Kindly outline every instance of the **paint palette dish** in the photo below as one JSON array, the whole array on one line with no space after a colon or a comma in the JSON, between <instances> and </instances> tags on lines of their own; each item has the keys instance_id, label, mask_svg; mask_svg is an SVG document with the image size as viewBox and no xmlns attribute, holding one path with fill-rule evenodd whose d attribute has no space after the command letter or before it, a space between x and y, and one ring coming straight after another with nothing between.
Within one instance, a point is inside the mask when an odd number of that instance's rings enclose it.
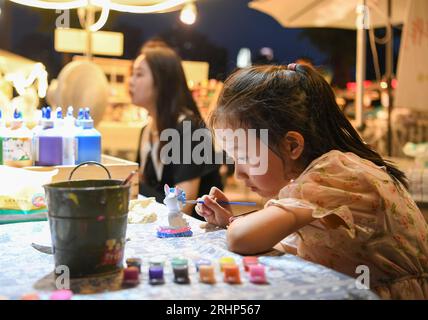
<instances>
[{"instance_id":1,"label":"paint palette dish","mask_svg":"<svg viewBox=\"0 0 428 320\"><path fill-rule=\"evenodd\" d=\"M235 265L235 259L233 257L229 257L225 256L227 257L222 257L219 259L220 271L223 272L226 265Z\"/></svg>"},{"instance_id":2,"label":"paint palette dish","mask_svg":"<svg viewBox=\"0 0 428 320\"><path fill-rule=\"evenodd\" d=\"M178 265L180 266L175 266L173 267L174 277L174 282L180 284L189 284L190 282L188 267L189 266L182 265Z\"/></svg>"},{"instance_id":3,"label":"paint palette dish","mask_svg":"<svg viewBox=\"0 0 428 320\"><path fill-rule=\"evenodd\" d=\"M257 265L259 264L258 259L257 257L251 256L247 256L242 259L242 260L244 267L245 271L248 272L249 272L249 267L252 265Z\"/></svg>"},{"instance_id":4,"label":"paint palette dish","mask_svg":"<svg viewBox=\"0 0 428 320\"><path fill-rule=\"evenodd\" d=\"M266 284L268 283L266 277L265 271L265 267L262 265L250 265L249 268L250 278L250 282L254 283L255 284Z\"/></svg>"},{"instance_id":5,"label":"paint palette dish","mask_svg":"<svg viewBox=\"0 0 428 320\"><path fill-rule=\"evenodd\" d=\"M164 276L163 266L159 266L157 265L155 266L150 266L149 269L149 283L152 285L158 285L163 284L165 283Z\"/></svg>"},{"instance_id":6,"label":"paint palette dish","mask_svg":"<svg viewBox=\"0 0 428 320\"><path fill-rule=\"evenodd\" d=\"M223 266L224 280L225 283L234 284L242 284L240 275L239 266L235 264L228 264Z\"/></svg>"},{"instance_id":7,"label":"paint palette dish","mask_svg":"<svg viewBox=\"0 0 428 320\"><path fill-rule=\"evenodd\" d=\"M214 266L210 265L200 265L199 268L200 282L210 284L214 284L216 283L215 272Z\"/></svg>"},{"instance_id":8,"label":"paint palette dish","mask_svg":"<svg viewBox=\"0 0 428 320\"><path fill-rule=\"evenodd\" d=\"M52 300L71 300L73 295L73 293L71 290L67 290L63 289L65 290L59 290L55 291L51 294L49 299Z\"/></svg>"},{"instance_id":9,"label":"paint palette dish","mask_svg":"<svg viewBox=\"0 0 428 320\"><path fill-rule=\"evenodd\" d=\"M139 258L128 258L126 261L127 266L130 267L137 267L139 271L140 274L141 272L141 266L142 260Z\"/></svg>"},{"instance_id":10,"label":"paint palette dish","mask_svg":"<svg viewBox=\"0 0 428 320\"><path fill-rule=\"evenodd\" d=\"M211 260L207 259L200 259L195 262L196 271L199 272L200 267L204 265L206 266L208 265L212 265Z\"/></svg>"},{"instance_id":11,"label":"paint palette dish","mask_svg":"<svg viewBox=\"0 0 428 320\"><path fill-rule=\"evenodd\" d=\"M123 271L123 285L127 287L130 286L135 286L139 284L140 283L139 278L140 271L139 271L138 267L132 266L131 267L125 268Z\"/></svg>"}]
</instances>

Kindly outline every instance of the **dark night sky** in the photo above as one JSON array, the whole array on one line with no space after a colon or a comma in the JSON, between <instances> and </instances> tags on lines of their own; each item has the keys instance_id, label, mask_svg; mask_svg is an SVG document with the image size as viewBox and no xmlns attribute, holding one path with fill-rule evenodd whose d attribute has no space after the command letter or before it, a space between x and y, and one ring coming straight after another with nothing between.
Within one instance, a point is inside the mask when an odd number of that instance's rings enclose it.
<instances>
[{"instance_id":1,"label":"dark night sky","mask_svg":"<svg viewBox=\"0 0 428 320\"><path fill-rule=\"evenodd\" d=\"M197 22L191 27L208 36L214 44L227 48L229 53L229 60L236 62L237 54L240 48L247 47L251 49L252 54L256 55L259 49L266 46L273 48L276 59L281 62L291 62L301 55L310 56L318 63L322 63L323 57L308 41L297 39L301 29L285 29L271 17L258 11L248 8L248 0L198 0L199 16ZM145 36L153 36L177 24L178 18L178 12L159 15L126 15L119 17L119 20L141 27Z\"/></svg>"},{"instance_id":2,"label":"dark night sky","mask_svg":"<svg viewBox=\"0 0 428 320\"><path fill-rule=\"evenodd\" d=\"M129 14L119 13L113 25L113 31L115 25L125 25L141 29L143 38L134 40L141 42L158 34L174 27L187 28L193 28L207 37L211 43L217 46L226 48L228 52L228 66L231 70L235 66L237 54L240 48L249 47L253 56L257 55L259 48L267 46L273 48L276 61L287 63L302 55L312 57L318 65L323 62L324 56L307 41L298 38L300 29L285 29L271 17L247 7L249 0L199 0L197 4L199 13L197 22L191 26L183 26L179 20L179 12L160 14ZM44 10L12 4L13 21L12 34L12 51L17 48L24 38L39 28L41 14ZM52 34L54 29L55 14L53 12L49 13L52 23Z\"/></svg>"},{"instance_id":3,"label":"dark night sky","mask_svg":"<svg viewBox=\"0 0 428 320\"><path fill-rule=\"evenodd\" d=\"M309 41L300 37L301 29L283 28L276 20L265 14L247 7L250 0L198 0L197 4L199 13L197 22L191 26L183 25L179 20L179 12L175 12L160 14L136 14L114 13L105 29L114 31L121 28L137 30L138 37L125 33L125 41L131 42L136 48L147 39L172 29L193 30L205 36L213 46L226 48L227 52L227 67L229 72L235 68L237 54L240 48L245 47L250 48L254 59L261 47L269 47L273 48L276 60L281 63L289 63L301 56L311 57L317 66L324 63L328 58L312 45ZM45 63L51 76L55 76L60 69L63 62L60 54L54 53L53 36L57 14L52 10L36 9L8 2L12 10L11 51ZM126 58L133 58L136 51L134 47L132 53L128 52ZM399 44L397 40L395 44L397 57ZM373 68L368 62L368 71ZM76 9L72 12L76 17ZM382 65L383 56L380 55ZM368 46L368 59L370 55Z\"/></svg>"}]
</instances>

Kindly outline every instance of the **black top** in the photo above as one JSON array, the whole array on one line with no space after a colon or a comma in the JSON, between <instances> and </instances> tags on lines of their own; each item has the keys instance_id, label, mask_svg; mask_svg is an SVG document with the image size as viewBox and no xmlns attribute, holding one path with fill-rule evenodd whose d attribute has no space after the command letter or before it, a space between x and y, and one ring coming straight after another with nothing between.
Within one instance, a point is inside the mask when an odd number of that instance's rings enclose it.
<instances>
[{"instance_id":1,"label":"black top","mask_svg":"<svg viewBox=\"0 0 428 320\"><path fill-rule=\"evenodd\" d=\"M220 164L208 164L204 163L200 164L193 163L195 159L191 158L190 164L184 164L183 158L184 152L189 152L184 150L184 139L191 139L194 131L199 128L204 128L204 125L190 118L186 118L176 126L180 136L180 145L179 147L181 160L179 164L169 163L171 164L164 164L161 181L158 181L155 169L150 152L148 153L143 171L143 182L140 181L139 189L139 193L148 197L155 197L158 202L163 203L163 199L165 198L164 185L167 184L172 187L181 182L193 179L199 177L201 178L198 193L198 198L210 192L211 187L215 186L222 190L223 186L221 177L219 173ZM195 141L191 141L191 150L201 143L210 143L210 147L212 152L212 159L214 159L214 150L212 141L200 139L205 142ZM138 148L137 161L140 165L141 162L140 155L141 141L145 127L141 131ZM191 122L191 130L187 132L183 124L186 120ZM193 210L192 216L201 219L201 217ZM199 150L203 150L201 146L197 151L204 156L204 152L199 152ZM166 144L170 142L172 138L169 139Z\"/></svg>"}]
</instances>

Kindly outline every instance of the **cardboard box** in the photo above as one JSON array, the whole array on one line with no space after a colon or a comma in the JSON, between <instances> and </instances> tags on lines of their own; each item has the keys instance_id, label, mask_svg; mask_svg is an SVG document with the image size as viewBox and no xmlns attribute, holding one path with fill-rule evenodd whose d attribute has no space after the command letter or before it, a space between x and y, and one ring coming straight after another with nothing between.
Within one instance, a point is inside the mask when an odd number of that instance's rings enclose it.
<instances>
[{"instance_id":1,"label":"cardboard box","mask_svg":"<svg viewBox=\"0 0 428 320\"><path fill-rule=\"evenodd\" d=\"M101 163L109 170L112 179L124 180L132 171L138 170L139 165L137 163L106 155L102 155ZM85 165L76 170L72 176L72 180L97 179L108 179L108 175L102 167L94 165ZM30 167L26 167L25 169L37 171L50 171L57 168L59 170L58 174L53 177L52 182L68 181L71 171L77 166L63 166L43 167L34 166ZM136 174L133 178L131 184L131 199L136 199L138 196L139 186L138 175Z\"/></svg>"}]
</instances>

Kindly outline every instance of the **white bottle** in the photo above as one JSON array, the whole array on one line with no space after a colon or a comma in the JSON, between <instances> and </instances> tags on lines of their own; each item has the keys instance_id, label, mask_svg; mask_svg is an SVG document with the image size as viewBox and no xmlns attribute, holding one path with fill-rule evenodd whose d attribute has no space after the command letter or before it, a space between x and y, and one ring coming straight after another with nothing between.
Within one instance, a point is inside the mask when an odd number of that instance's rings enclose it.
<instances>
[{"instance_id":1,"label":"white bottle","mask_svg":"<svg viewBox=\"0 0 428 320\"><path fill-rule=\"evenodd\" d=\"M75 165L76 159L76 147L75 143L76 131L77 131L76 126L76 120L73 115L73 106L68 106L66 117L64 118L63 135L62 133L63 139L63 158L62 165Z\"/></svg>"}]
</instances>

